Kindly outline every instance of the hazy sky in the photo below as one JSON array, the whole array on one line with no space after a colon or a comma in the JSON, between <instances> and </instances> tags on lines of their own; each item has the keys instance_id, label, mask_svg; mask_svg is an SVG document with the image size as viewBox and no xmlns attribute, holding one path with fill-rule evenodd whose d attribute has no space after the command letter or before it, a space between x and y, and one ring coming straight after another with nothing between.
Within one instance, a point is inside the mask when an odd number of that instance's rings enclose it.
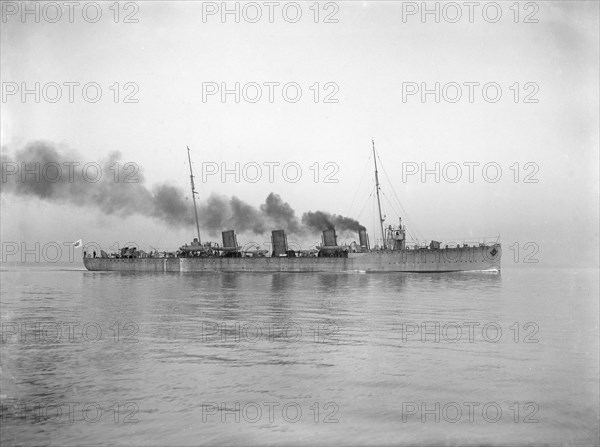
<instances>
[{"instance_id":1,"label":"hazy sky","mask_svg":"<svg viewBox=\"0 0 600 447\"><path fill-rule=\"evenodd\" d=\"M24 16L4 5L1 35L2 121L2 155L11 158L28 144L41 139L81 164L106 160L113 151L120 151L122 163L136 162L148 188L166 182L185 189L190 207L186 145L191 148L200 200L214 193L237 197L257 207L270 192L276 192L300 214L310 210L323 210L356 218L368 228L373 243L378 236L373 222L371 137L403 207L409 234L424 239L475 238L500 234L504 249L503 265L513 265L514 244L537 243L540 265L598 265L599 13L598 2L521 2L517 19L513 2L498 2L502 16L493 24L496 8L482 1L469 20L469 8L463 3L439 3L439 24L432 13L421 17L421 2L321 2L317 24L313 2L298 2L302 16L292 23L298 7L279 1L269 22L269 5L240 3L239 24L233 13L221 18L219 2L121 2L117 24L113 2L99 4L103 16L94 24L95 7L75 7L71 24L66 6L59 21L50 24L57 12L47 7L36 24L34 13ZM195 227L179 229L142 216L104 216L94 203L76 205L11 194L5 190L1 196L1 234L3 242L97 241L104 246L134 241L143 247L175 248L194 237ZM202 162L232 167L239 162L249 177L255 177L254 162L263 167L263 177L255 182L214 175L202 182ZM462 167L462 178L454 183L442 178L401 175L405 169L434 169L436 161L448 179L455 177L457 164ZM394 194L382 171L383 208L389 224L398 220L388 201L395 203ZM229 93L222 102L220 92L203 98L203 91L223 84L230 89L240 82L240 103ZM96 103L85 100L80 87L90 82L99 84L103 95ZM296 162L303 170L298 182L285 181L281 166ZM440 102L433 95L403 95L412 87L433 89L440 83ZM33 89L40 82L39 104L33 95L9 94L15 86ZM503 171L496 183L486 181L481 166L491 163L487 176L494 178L496 165ZM255 235L238 235L239 242L269 240ZM278 162L270 183L266 163ZM470 183L467 162L478 162ZM66 83L77 82L72 103ZM62 85L62 97L52 104L57 92L52 83ZM301 87L302 97L294 104L295 85ZM256 91L254 82L261 86L262 97L255 103ZM328 172L337 183L323 182ZM138 103L125 103L129 92ZM463 94L455 103L457 83ZM284 98L281 86L292 84ZM273 87L273 102L269 101L269 82ZM263 17L250 24L259 9ZM122 23L128 15L138 23ZM502 96L493 103L498 85ZM131 185L122 184L124 196ZM468 85L474 86L471 103Z\"/></svg>"}]
</instances>

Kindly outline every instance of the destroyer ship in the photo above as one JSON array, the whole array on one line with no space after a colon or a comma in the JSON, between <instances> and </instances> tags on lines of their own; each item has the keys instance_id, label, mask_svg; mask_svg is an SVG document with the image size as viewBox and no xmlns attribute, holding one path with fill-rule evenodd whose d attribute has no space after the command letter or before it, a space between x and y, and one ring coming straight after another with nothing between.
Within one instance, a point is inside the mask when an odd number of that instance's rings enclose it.
<instances>
[{"instance_id":1,"label":"destroyer ship","mask_svg":"<svg viewBox=\"0 0 600 447\"><path fill-rule=\"evenodd\" d=\"M400 218L397 226L384 226L380 197L380 186L375 146L373 141L374 174L381 243L371 248L366 228L358 229L358 243L340 244L334 227L323 230L321 243L310 250L294 250L288 243L285 229L273 230L271 236L271 250L245 249L238 244L235 230L222 231L222 244L211 242L201 242L194 181L190 152L187 147L197 236L190 244L183 245L175 252L146 252L135 247L126 247L110 255L101 250L100 255L84 253L83 262L87 270L94 271L175 272L330 272L345 273L414 272L431 273L475 271L499 272L501 265L501 245L498 240L491 243L486 242L445 244L433 240L426 244L407 243L405 226Z\"/></svg>"}]
</instances>

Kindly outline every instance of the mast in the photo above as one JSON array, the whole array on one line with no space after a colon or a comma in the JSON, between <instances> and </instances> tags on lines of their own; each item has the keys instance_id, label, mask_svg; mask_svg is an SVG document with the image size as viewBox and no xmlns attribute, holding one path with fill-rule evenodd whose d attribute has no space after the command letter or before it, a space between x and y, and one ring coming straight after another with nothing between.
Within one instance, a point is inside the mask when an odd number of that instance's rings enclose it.
<instances>
[{"instance_id":1,"label":"mast","mask_svg":"<svg viewBox=\"0 0 600 447\"><path fill-rule=\"evenodd\" d=\"M201 243L198 217L197 210L196 199L195 195L198 193L195 191L194 178L191 162L190 152L189 145L187 148L190 173L191 187L194 206L194 210L196 226L197 228L198 242Z\"/></svg>"},{"instance_id":2,"label":"mast","mask_svg":"<svg viewBox=\"0 0 600 447\"><path fill-rule=\"evenodd\" d=\"M378 175L378 173L374 140L372 140L373 154L374 158L375 172L376 190L378 207L380 224L382 239L383 248L386 249L386 245L384 229L383 225L384 219L382 216L380 198L379 190L380 190Z\"/></svg>"}]
</instances>

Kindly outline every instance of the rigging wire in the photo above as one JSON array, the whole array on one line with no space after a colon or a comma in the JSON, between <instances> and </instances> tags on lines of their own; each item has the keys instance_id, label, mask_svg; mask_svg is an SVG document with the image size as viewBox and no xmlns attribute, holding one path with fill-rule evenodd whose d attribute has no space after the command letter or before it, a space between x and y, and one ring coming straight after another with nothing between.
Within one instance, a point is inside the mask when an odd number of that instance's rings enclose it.
<instances>
[{"instance_id":1,"label":"rigging wire","mask_svg":"<svg viewBox=\"0 0 600 447\"><path fill-rule=\"evenodd\" d=\"M379 245L377 243L377 236L376 238L377 233L375 220L376 210L376 202L375 195L371 193L372 201L372 210L371 214L372 218L372 233L371 233L374 237L374 239L375 245ZM375 182L373 178L373 185L375 188Z\"/></svg>"},{"instance_id":2,"label":"rigging wire","mask_svg":"<svg viewBox=\"0 0 600 447\"><path fill-rule=\"evenodd\" d=\"M421 236L421 239L425 239L420 232L418 228L414 223L402 205L401 201L399 199L388 174L381 159L377 153L377 156L380 162L381 167L387 180L391 190L396 200L399 207L403 214L404 218L411 228L412 227L416 235Z\"/></svg>"},{"instance_id":3,"label":"rigging wire","mask_svg":"<svg viewBox=\"0 0 600 447\"><path fill-rule=\"evenodd\" d=\"M373 195L373 192L371 192L365 201L358 214L357 217L360 221L360 219L366 207L370 200Z\"/></svg>"},{"instance_id":4,"label":"rigging wire","mask_svg":"<svg viewBox=\"0 0 600 447\"><path fill-rule=\"evenodd\" d=\"M371 158L370 154L368 160L365 164L355 193L347 213L347 215L351 215L352 210L358 195L361 190L361 187L366 175Z\"/></svg>"},{"instance_id":5,"label":"rigging wire","mask_svg":"<svg viewBox=\"0 0 600 447\"><path fill-rule=\"evenodd\" d=\"M394 207L394 206L389 199L386 194L382 191L381 192L382 194L391 207L393 212L395 212L398 217L402 217L400 215ZM407 228L406 231L413 241L419 243L419 239L412 234Z\"/></svg>"},{"instance_id":6,"label":"rigging wire","mask_svg":"<svg viewBox=\"0 0 600 447\"><path fill-rule=\"evenodd\" d=\"M388 184L393 193L396 202L401 212L399 212L393 201L385 195L384 191L380 189L392 211L399 217L403 217L408 224L408 227L413 228L414 234L408 230L406 230L409 236L418 243L419 239L423 239L418 229L409 216L399 199L383 163L378 153L375 154L377 158L386 178ZM361 176L351 203L348 212L349 216L350 215L356 204L359 192L361 190L373 156L370 154L367 161L364 166ZM369 199L373 198L372 221L372 233L373 235L377 234L376 209L375 197L373 192L376 188L374 180L373 181L372 190L360 210L357 217L360 219L369 200Z\"/></svg>"}]
</instances>

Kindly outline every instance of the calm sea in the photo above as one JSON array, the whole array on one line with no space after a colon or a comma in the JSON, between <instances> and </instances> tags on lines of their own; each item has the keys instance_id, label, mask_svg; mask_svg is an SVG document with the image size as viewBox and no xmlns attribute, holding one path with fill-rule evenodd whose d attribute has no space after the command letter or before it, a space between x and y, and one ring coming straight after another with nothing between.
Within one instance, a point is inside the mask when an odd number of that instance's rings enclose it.
<instances>
[{"instance_id":1,"label":"calm sea","mask_svg":"<svg viewBox=\"0 0 600 447\"><path fill-rule=\"evenodd\" d=\"M2 334L1 355L2 445L252 445L259 444L298 445L356 444L437 445L599 444L599 277L596 269L504 269L501 274L469 273L439 274L129 274L88 271L72 266L4 266L1 275Z\"/></svg>"}]
</instances>

